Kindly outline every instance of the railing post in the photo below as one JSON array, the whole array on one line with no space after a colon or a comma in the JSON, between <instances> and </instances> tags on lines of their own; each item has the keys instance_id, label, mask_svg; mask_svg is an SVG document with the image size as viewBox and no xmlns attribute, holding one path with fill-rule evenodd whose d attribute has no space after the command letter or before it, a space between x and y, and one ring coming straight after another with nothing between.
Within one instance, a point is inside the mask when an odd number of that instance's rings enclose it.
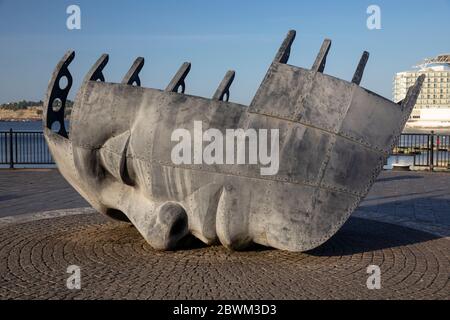
<instances>
[{"instance_id":1,"label":"railing post","mask_svg":"<svg viewBox=\"0 0 450 320\"><path fill-rule=\"evenodd\" d=\"M10 164L10 169L14 169L14 164L13 147L13 130L14 129L10 128L9 135L9 148L10 146L9 152L10 158L9 156Z\"/></svg>"},{"instance_id":2,"label":"railing post","mask_svg":"<svg viewBox=\"0 0 450 320\"><path fill-rule=\"evenodd\" d=\"M15 140L14 138L15 152L15 161L18 161L19 158L18 153L18 148L19 150L18 146L17 135L18 137L17 131L14 136Z\"/></svg>"},{"instance_id":3,"label":"railing post","mask_svg":"<svg viewBox=\"0 0 450 320\"><path fill-rule=\"evenodd\" d=\"M431 172L432 171L434 170L434 131L431 131L430 139L431 139L430 147L431 151L430 156L430 164L429 162L430 167L429 167Z\"/></svg>"}]
</instances>

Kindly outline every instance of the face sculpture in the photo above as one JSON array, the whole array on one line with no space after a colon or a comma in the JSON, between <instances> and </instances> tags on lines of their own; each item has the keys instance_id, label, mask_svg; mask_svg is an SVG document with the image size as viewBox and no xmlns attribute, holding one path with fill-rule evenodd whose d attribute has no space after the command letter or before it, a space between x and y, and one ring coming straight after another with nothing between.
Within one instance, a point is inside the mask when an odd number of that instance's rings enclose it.
<instances>
[{"instance_id":1,"label":"face sculpture","mask_svg":"<svg viewBox=\"0 0 450 320\"><path fill-rule=\"evenodd\" d=\"M102 71L109 58L103 55L88 73L76 98L70 121L70 138L64 127L64 103L73 81L67 67L75 56L69 51L58 65L49 84L44 113L44 128L47 142L60 171L69 182L96 210L115 219L131 222L153 248L163 250L174 249L190 234L207 244L220 243L231 249L243 249L253 243L291 251L306 251L318 246L330 238L344 223L370 189L411 112L421 88L423 77L419 78L402 102L396 104L359 86L368 54L364 53L351 83L323 74L331 41L326 39L311 70L286 65L296 32L290 31L278 52L250 107L228 102L229 90L235 72L228 72L213 98L209 99L184 94L185 80L191 66L185 62L165 91L140 87L139 74L144 59L138 58L121 83L105 83ZM185 128L194 135L194 121L201 121L204 130L214 128L225 134L226 129L279 129L279 169L276 175L262 176L259 164L174 164L170 155L174 146L171 136L176 129ZM57 98L62 101L63 107L56 111L52 106ZM59 88L62 76L68 79L67 88ZM61 125L57 133L50 129L55 122Z\"/></svg>"}]
</instances>

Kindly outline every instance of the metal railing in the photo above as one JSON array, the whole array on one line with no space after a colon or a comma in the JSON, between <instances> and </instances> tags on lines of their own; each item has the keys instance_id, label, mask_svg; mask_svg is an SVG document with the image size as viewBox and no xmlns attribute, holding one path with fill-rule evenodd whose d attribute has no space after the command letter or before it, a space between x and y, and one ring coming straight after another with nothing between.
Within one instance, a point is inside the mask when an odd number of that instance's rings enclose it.
<instances>
[{"instance_id":1,"label":"metal railing","mask_svg":"<svg viewBox=\"0 0 450 320\"><path fill-rule=\"evenodd\" d=\"M13 131L12 129L8 131L0 131L0 165L8 165L12 168L17 165L53 165L54 161L49 151L42 131ZM450 169L450 135L435 134L433 131L429 134L402 134L396 146L393 150L392 155L397 156L408 156L413 157L413 165L417 167L427 167L431 170L437 167Z\"/></svg>"},{"instance_id":2,"label":"metal railing","mask_svg":"<svg viewBox=\"0 0 450 320\"><path fill-rule=\"evenodd\" d=\"M393 150L392 154L395 155L409 156L413 157L413 165L417 167L429 167L430 171L436 168L445 168L450 169L450 135L435 134L432 130L430 134L402 134L396 146Z\"/></svg>"},{"instance_id":3,"label":"metal railing","mask_svg":"<svg viewBox=\"0 0 450 320\"><path fill-rule=\"evenodd\" d=\"M15 165L51 165L55 163L49 151L42 131L15 131L11 130L0 132L0 165L9 165L10 168L14 168Z\"/></svg>"}]
</instances>

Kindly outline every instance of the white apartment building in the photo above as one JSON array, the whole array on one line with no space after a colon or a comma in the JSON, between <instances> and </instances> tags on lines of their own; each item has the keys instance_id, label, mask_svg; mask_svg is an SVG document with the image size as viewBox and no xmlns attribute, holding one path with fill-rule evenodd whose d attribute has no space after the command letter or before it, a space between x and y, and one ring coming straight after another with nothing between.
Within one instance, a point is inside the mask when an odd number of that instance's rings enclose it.
<instances>
[{"instance_id":1,"label":"white apartment building","mask_svg":"<svg viewBox=\"0 0 450 320\"><path fill-rule=\"evenodd\" d=\"M422 63L413 71L406 71L397 73L394 79L394 84L393 97L395 102L399 102L404 98L409 87L413 85L419 75L425 74L426 78L419 97L406 127L413 128L450 128L450 54L443 54L433 58L427 59Z\"/></svg>"}]
</instances>

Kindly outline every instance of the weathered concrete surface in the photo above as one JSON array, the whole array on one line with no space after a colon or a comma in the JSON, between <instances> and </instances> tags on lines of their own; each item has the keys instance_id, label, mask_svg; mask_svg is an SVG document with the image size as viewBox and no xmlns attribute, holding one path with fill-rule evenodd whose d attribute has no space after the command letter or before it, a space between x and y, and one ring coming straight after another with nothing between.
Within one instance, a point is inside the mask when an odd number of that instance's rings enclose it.
<instances>
[{"instance_id":1,"label":"weathered concrete surface","mask_svg":"<svg viewBox=\"0 0 450 320\"><path fill-rule=\"evenodd\" d=\"M412 110L423 81L421 76L400 106L358 86L366 58L364 54L352 83L323 74L331 41L326 39L311 70L286 65L295 33L291 30L278 52L250 107L216 99L228 97L231 75L227 76L212 100L184 94L185 79L191 67L189 63L184 63L165 91L129 85L130 81L121 84L105 83L102 71L109 58L104 54L88 73L75 101L71 119L70 140L61 128L57 134L49 130L61 111L54 112L51 106L55 98L65 101L70 85L63 89L58 87L60 77L69 77L68 66L74 57L74 52L68 52L58 65L52 77L44 107L44 130L49 147L62 174L89 203L100 212L118 219L130 220L151 246L157 249L173 249L191 233L206 244L221 243L230 249L242 249L254 243L292 251L310 250L325 242L340 228L370 189ZM175 165L171 159L171 134L175 129L184 128L193 132L193 121L202 121L204 129L215 128L224 133L226 129L278 129L280 133L280 168L277 176L262 176L257 165ZM136 72L131 71L127 74L137 78Z\"/></svg>"}]
</instances>

